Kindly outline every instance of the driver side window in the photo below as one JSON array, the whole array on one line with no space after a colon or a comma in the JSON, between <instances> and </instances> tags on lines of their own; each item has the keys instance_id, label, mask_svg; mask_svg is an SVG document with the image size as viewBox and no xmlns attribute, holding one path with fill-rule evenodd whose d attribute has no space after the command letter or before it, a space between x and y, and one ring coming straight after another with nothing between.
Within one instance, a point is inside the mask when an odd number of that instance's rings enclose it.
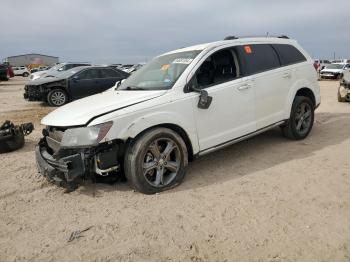
<instances>
[{"instance_id":1,"label":"driver side window","mask_svg":"<svg viewBox=\"0 0 350 262\"><path fill-rule=\"evenodd\" d=\"M198 89L203 89L215 85L226 82L231 81L241 76L238 57L236 50L233 48L231 49L226 49L218 51L207 58L202 64L197 71L195 75L195 79L196 85Z\"/></svg>"}]
</instances>

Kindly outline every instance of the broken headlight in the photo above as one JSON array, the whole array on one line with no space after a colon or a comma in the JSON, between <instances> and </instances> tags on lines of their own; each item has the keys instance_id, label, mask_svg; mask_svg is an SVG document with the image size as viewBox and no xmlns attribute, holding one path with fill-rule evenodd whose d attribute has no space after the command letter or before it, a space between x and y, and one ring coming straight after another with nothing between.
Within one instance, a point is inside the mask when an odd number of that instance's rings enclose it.
<instances>
[{"instance_id":1,"label":"broken headlight","mask_svg":"<svg viewBox=\"0 0 350 262\"><path fill-rule=\"evenodd\" d=\"M61 148L74 147L85 147L96 146L106 135L114 123L111 121L105 123L93 126L76 128L68 129L65 131L61 141Z\"/></svg>"}]
</instances>

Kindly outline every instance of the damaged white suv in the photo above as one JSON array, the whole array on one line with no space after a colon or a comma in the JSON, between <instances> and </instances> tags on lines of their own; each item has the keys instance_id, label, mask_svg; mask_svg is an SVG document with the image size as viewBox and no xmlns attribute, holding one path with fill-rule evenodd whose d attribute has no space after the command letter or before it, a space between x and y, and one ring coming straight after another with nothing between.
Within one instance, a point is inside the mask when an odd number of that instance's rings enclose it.
<instances>
[{"instance_id":1,"label":"damaged white suv","mask_svg":"<svg viewBox=\"0 0 350 262\"><path fill-rule=\"evenodd\" d=\"M46 126L36 150L36 156L39 172L58 184L73 187L83 179L99 176L112 176L124 173L130 185L138 191L148 194L159 192L179 185L184 178L188 162L196 157L213 151L255 135L276 126L280 126L285 136L291 139L304 139L312 129L314 118L314 111L320 103L320 93L312 58L295 42L285 37L267 38L237 38L179 49L159 56L151 61L114 89L73 102L58 109L46 116L41 122Z\"/></svg>"}]
</instances>

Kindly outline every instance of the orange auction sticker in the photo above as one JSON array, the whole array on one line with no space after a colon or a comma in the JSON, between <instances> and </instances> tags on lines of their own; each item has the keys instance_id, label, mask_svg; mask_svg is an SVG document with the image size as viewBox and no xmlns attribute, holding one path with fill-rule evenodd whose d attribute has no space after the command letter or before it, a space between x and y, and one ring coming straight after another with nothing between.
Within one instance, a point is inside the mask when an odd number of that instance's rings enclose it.
<instances>
[{"instance_id":1,"label":"orange auction sticker","mask_svg":"<svg viewBox=\"0 0 350 262\"><path fill-rule=\"evenodd\" d=\"M244 46L245 51L247 54L251 54L252 52L252 50L250 46Z\"/></svg>"}]
</instances>

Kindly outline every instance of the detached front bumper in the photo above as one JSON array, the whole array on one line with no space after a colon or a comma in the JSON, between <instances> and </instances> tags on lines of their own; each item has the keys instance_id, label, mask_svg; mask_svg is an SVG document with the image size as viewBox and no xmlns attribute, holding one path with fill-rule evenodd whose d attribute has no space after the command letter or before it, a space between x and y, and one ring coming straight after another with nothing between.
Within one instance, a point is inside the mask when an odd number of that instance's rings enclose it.
<instances>
[{"instance_id":1,"label":"detached front bumper","mask_svg":"<svg viewBox=\"0 0 350 262\"><path fill-rule=\"evenodd\" d=\"M54 159L48 152L45 146L39 145L35 149L37 167L40 174L48 178L52 182L60 186L68 185L75 182L77 178L81 178L84 176L86 169L86 161L84 158L83 154L74 154L60 158L59 160Z\"/></svg>"}]
</instances>

